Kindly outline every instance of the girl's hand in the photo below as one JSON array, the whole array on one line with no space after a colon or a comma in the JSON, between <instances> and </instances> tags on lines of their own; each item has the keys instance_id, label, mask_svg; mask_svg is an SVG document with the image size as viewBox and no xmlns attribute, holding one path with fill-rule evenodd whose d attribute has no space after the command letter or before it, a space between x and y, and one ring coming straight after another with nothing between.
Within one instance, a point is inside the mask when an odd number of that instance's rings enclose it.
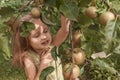
<instances>
[{"instance_id":1,"label":"girl's hand","mask_svg":"<svg viewBox=\"0 0 120 80\"><path fill-rule=\"evenodd\" d=\"M69 19L62 15L61 16L61 26L65 28L66 26L66 29L69 29L70 21Z\"/></svg>"},{"instance_id":2,"label":"girl's hand","mask_svg":"<svg viewBox=\"0 0 120 80\"><path fill-rule=\"evenodd\" d=\"M33 80L39 80L39 77L37 77Z\"/></svg>"},{"instance_id":3,"label":"girl's hand","mask_svg":"<svg viewBox=\"0 0 120 80\"><path fill-rule=\"evenodd\" d=\"M41 59L40 63L37 74L35 78L35 80L38 80L40 75L43 70L44 69L48 67L50 63L51 61L52 63L53 57L52 59L51 53L45 53L41 55Z\"/></svg>"}]
</instances>

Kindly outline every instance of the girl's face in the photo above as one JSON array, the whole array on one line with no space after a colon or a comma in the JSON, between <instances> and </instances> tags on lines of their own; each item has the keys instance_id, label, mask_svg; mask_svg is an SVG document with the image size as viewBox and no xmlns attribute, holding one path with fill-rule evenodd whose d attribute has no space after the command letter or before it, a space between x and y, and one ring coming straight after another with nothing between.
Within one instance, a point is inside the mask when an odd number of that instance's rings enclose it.
<instances>
[{"instance_id":1,"label":"girl's face","mask_svg":"<svg viewBox=\"0 0 120 80\"><path fill-rule=\"evenodd\" d=\"M45 24L39 25L40 24L35 24L35 29L31 31L29 38L30 44L33 49L36 50L48 48L50 45L52 40L51 35L49 29Z\"/></svg>"}]
</instances>

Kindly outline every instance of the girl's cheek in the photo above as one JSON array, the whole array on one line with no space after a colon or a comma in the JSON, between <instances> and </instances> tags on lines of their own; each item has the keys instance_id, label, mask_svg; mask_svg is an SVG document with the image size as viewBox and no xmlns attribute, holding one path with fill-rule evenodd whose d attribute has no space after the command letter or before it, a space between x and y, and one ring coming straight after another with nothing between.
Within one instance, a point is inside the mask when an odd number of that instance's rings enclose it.
<instances>
[{"instance_id":1,"label":"girl's cheek","mask_svg":"<svg viewBox=\"0 0 120 80\"><path fill-rule=\"evenodd\" d=\"M32 38L34 39L31 39L31 43L36 44L40 42L41 41L36 38Z\"/></svg>"}]
</instances>

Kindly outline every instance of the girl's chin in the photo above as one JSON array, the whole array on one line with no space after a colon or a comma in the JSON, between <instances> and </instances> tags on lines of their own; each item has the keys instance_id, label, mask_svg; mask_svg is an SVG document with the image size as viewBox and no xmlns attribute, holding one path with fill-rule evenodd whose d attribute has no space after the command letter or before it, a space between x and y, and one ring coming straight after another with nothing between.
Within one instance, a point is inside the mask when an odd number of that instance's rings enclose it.
<instances>
[{"instance_id":1,"label":"girl's chin","mask_svg":"<svg viewBox=\"0 0 120 80\"><path fill-rule=\"evenodd\" d=\"M50 45L42 45L41 48L44 49L48 48Z\"/></svg>"}]
</instances>

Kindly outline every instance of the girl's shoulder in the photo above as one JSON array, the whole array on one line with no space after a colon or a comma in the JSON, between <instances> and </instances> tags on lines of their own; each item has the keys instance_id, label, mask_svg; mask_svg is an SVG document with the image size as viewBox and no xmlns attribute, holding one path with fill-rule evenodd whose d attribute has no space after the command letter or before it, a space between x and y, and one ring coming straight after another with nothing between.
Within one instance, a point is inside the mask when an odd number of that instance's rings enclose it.
<instances>
[{"instance_id":1,"label":"girl's shoulder","mask_svg":"<svg viewBox=\"0 0 120 80\"><path fill-rule=\"evenodd\" d=\"M25 57L29 59L38 67L40 63L40 56L32 51L29 50L24 52L24 57Z\"/></svg>"},{"instance_id":2,"label":"girl's shoulder","mask_svg":"<svg viewBox=\"0 0 120 80\"><path fill-rule=\"evenodd\" d=\"M32 51L29 50L24 52L24 57L31 59L31 60L40 59L39 55L35 53Z\"/></svg>"}]
</instances>

